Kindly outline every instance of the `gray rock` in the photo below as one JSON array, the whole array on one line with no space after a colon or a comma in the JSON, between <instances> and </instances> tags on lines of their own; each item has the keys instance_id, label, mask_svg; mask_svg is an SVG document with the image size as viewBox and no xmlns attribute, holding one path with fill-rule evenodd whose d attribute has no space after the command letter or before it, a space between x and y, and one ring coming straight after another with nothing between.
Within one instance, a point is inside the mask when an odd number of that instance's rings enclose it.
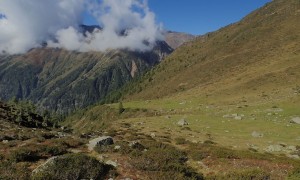
<instances>
[{"instance_id":1,"label":"gray rock","mask_svg":"<svg viewBox=\"0 0 300 180\"><path fill-rule=\"evenodd\" d=\"M292 123L299 124L300 124L300 117L295 117L293 118L292 118L290 122Z\"/></svg>"},{"instance_id":2,"label":"gray rock","mask_svg":"<svg viewBox=\"0 0 300 180\"><path fill-rule=\"evenodd\" d=\"M102 136L104 137L99 137L95 139L89 141L88 148L91 152L96 146L106 146L114 144L114 142L112 138L113 137L107 136Z\"/></svg>"},{"instance_id":3,"label":"gray rock","mask_svg":"<svg viewBox=\"0 0 300 180\"><path fill-rule=\"evenodd\" d=\"M294 159L299 159L300 158L299 155L294 155L288 154L287 157Z\"/></svg>"},{"instance_id":4,"label":"gray rock","mask_svg":"<svg viewBox=\"0 0 300 180\"><path fill-rule=\"evenodd\" d=\"M233 114L229 115L231 114L223 115L223 118L228 118L238 120L242 120L245 115L243 114L240 115L236 113Z\"/></svg>"},{"instance_id":5,"label":"gray rock","mask_svg":"<svg viewBox=\"0 0 300 180\"><path fill-rule=\"evenodd\" d=\"M242 120L244 118L241 116L237 116L233 118L236 120Z\"/></svg>"},{"instance_id":6,"label":"gray rock","mask_svg":"<svg viewBox=\"0 0 300 180\"><path fill-rule=\"evenodd\" d=\"M283 148L281 145L272 145L268 146L265 150L265 151L270 152L279 152L284 150L284 146Z\"/></svg>"},{"instance_id":7,"label":"gray rock","mask_svg":"<svg viewBox=\"0 0 300 180\"><path fill-rule=\"evenodd\" d=\"M155 139L156 135L155 133L151 133L150 135L153 139L154 137Z\"/></svg>"},{"instance_id":8,"label":"gray rock","mask_svg":"<svg viewBox=\"0 0 300 180\"><path fill-rule=\"evenodd\" d=\"M289 146L288 145L287 150L294 152L297 151L297 147L295 146Z\"/></svg>"},{"instance_id":9,"label":"gray rock","mask_svg":"<svg viewBox=\"0 0 300 180\"><path fill-rule=\"evenodd\" d=\"M179 120L177 124L180 126L185 126L190 124L184 119L181 119L180 122Z\"/></svg>"},{"instance_id":10,"label":"gray rock","mask_svg":"<svg viewBox=\"0 0 300 180\"><path fill-rule=\"evenodd\" d=\"M100 162L96 159L92 157L86 155L80 154L67 154L62 156L53 157L49 159L44 163L33 170L31 175L33 179L49 179L49 177L52 179L103 179L106 173L104 171L104 164Z\"/></svg>"},{"instance_id":11,"label":"gray rock","mask_svg":"<svg viewBox=\"0 0 300 180\"><path fill-rule=\"evenodd\" d=\"M118 146L118 145L114 147L114 150L120 150L121 148L121 146Z\"/></svg>"},{"instance_id":12,"label":"gray rock","mask_svg":"<svg viewBox=\"0 0 300 180\"><path fill-rule=\"evenodd\" d=\"M260 133L256 131L253 131L251 135L252 135L252 137L257 138L261 138L265 135L262 133Z\"/></svg>"}]
</instances>

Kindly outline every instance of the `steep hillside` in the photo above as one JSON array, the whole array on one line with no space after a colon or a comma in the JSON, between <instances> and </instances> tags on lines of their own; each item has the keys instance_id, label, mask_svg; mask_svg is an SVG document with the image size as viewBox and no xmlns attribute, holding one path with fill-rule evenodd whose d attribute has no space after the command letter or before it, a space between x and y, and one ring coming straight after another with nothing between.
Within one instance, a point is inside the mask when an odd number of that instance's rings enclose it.
<instances>
[{"instance_id":1,"label":"steep hillside","mask_svg":"<svg viewBox=\"0 0 300 180\"><path fill-rule=\"evenodd\" d=\"M299 21L300 17L300 1L296 0L285 1L283 0L274 0L274 1L255 11L239 22L228 26L217 31L198 38L191 42L186 44L178 49L155 69L149 73L139 85L140 92L129 96L128 99L148 99L159 98L167 96L177 95L208 98L212 101L219 102L247 97L254 101L268 97L279 98L288 96L294 93L300 83L300 25Z\"/></svg>"},{"instance_id":2,"label":"steep hillside","mask_svg":"<svg viewBox=\"0 0 300 180\"><path fill-rule=\"evenodd\" d=\"M105 52L91 52L85 53L69 52L64 50L44 48L38 49L33 49L25 55L4 56L0 57L0 97L6 100L15 96L19 99L29 99L36 103L41 107L61 113L68 113L75 109L82 108L94 103L105 97L107 93L120 87L132 79L138 76L158 63L173 50L164 42L159 42L153 51L142 53L119 50L112 50Z\"/></svg>"},{"instance_id":3,"label":"steep hillside","mask_svg":"<svg viewBox=\"0 0 300 180\"><path fill-rule=\"evenodd\" d=\"M174 49L176 49L183 44L192 40L196 37L190 34L183 33L177 32L169 31L165 33L165 38L166 38L165 40L168 45Z\"/></svg>"}]
</instances>

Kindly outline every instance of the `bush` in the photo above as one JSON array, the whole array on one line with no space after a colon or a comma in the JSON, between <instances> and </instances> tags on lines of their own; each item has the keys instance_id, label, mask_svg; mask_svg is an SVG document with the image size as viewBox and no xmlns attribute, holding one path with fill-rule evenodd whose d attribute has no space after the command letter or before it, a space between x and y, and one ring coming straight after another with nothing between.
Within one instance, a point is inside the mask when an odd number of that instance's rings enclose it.
<instances>
[{"instance_id":1,"label":"bush","mask_svg":"<svg viewBox=\"0 0 300 180\"><path fill-rule=\"evenodd\" d=\"M178 145L186 144L186 142L185 138L175 138L175 143Z\"/></svg>"},{"instance_id":2,"label":"bush","mask_svg":"<svg viewBox=\"0 0 300 180\"><path fill-rule=\"evenodd\" d=\"M36 161L40 159L40 156L39 156L37 151L35 150L31 150L27 148L20 148L20 149L13 151L10 155L9 159L14 162L31 162Z\"/></svg>"},{"instance_id":3,"label":"bush","mask_svg":"<svg viewBox=\"0 0 300 180\"><path fill-rule=\"evenodd\" d=\"M66 154L67 153L67 149L65 147L59 146L46 146L45 148L44 146L43 152L49 154L50 156L54 156Z\"/></svg>"},{"instance_id":4,"label":"bush","mask_svg":"<svg viewBox=\"0 0 300 180\"><path fill-rule=\"evenodd\" d=\"M0 179L2 180L16 179L29 180L30 176L30 170L28 169L29 165L30 164L24 163L17 163L10 161L4 161L0 163Z\"/></svg>"},{"instance_id":5,"label":"bush","mask_svg":"<svg viewBox=\"0 0 300 180\"><path fill-rule=\"evenodd\" d=\"M132 151L130 155L133 160L133 165L138 169L144 171L149 171L153 172L153 175L157 173L156 179L165 179L162 177L172 177L176 174L176 179L194 178L195 179L203 179L202 174L198 174L192 169L186 166L185 162L187 161L186 153L179 150L172 146L165 144L153 141L142 141L141 144L147 148L147 151L142 151L144 152L139 151L137 157ZM185 178L178 178L183 177Z\"/></svg>"},{"instance_id":6,"label":"bush","mask_svg":"<svg viewBox=\"0 0 300 180\"><path fill-rule=\"evenodd\" d=\"M291 180L296 180L300 179L300 167L296 168L289 174L288 179Z\"/></svg>"},{"instance_id":7,"label":"bush","mask_svg":"<svg viewBox=\"0 0 300 180\"><path fill-rule=\"evenodd\" d=\"M49 161L38 169L32 173L32 179L36 180L65 179L103 179L110 169L111 168L101 163L94 158L81 154L69 154L63 156L57 157L50 162Z\"/></svg>"}]
</instances>

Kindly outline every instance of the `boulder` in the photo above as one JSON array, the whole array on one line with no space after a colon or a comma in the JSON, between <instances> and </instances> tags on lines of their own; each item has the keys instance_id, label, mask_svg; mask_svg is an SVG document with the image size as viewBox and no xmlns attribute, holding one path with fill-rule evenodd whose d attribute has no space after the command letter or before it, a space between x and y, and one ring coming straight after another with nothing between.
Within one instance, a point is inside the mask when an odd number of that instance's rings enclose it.
<instances>
[{"instance_id":1,"label":"boulder","mask_svg":"<svg viewBox=\"0 0 300 180\"><path fill-rule=\"evenodd\" d=\"M179 120L177 124L180 126L182 126L189 125L189 124L185 119L181 119L180 122Z\"/></svg>"},{"instance_id":2,"label":"boulder","mask_svg":"<svg viewBox=\"0 0 300 180\"><path fill-rule=\"evenodd\" d=\"M292 118L290 122L292 123L299 124L300 124L300 117L295 117L293 118Z\"/></svg>"},{"instance_id":3,"label":"boulder","mask_svg":"<svg viewBox=\"0 0 300 180\"><path fill-rule=\"evenodd\" d=\"M81 154L71 154L55 157L49 159L43 164L39 166L34 170L33 170L31 175L31 179L87 179L104 179L107 173L105 170L106 166L102 163L95 159L89 156Z\"/></svg>"},{"instance_id":4,"label":"boulder","mask_svg":"<svg viewBox=\"0 0 300 180\"><path fill-rule=\"evenodd\" d=\"M268 146L265 150L265 151L270 152L279 152L284 150L284 147L280 145L272 145Z\"/></svg>"},{"instance_id":5,"label":"boulder","mask_svg":"<svg viewBox=\"0 0 300 180\"><path fill-rule=\"evenodd\" d=\"M109 136L103 136L101 137L100 137L90 140L88 145L88 149L91 151L97 146L106 146L114 144L113 138Z\"/></svg>"}]
</instances>

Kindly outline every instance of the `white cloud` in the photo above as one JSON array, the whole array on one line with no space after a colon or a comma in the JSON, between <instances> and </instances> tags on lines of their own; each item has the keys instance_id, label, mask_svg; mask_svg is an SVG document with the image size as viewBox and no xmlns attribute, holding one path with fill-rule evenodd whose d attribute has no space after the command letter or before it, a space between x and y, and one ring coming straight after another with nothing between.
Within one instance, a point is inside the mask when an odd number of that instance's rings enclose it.
<instances>
[{"instance_id":1,"label":"white cloud","mask_svg":"<svg viewBox=\"0 0 300 180\"><path fill-rule=\"evenodd\" d=\"M53 47L64 48L68 50L85 51L103 51L109 49L114 49L119 48L124 49L144 51L152 48L156 41L162 39L160 28L155 21L155 15L149 9L146 1L134 0L104 0L100 1L86 0L0 0L0 14L4 14L6 18L0 18L0 53L5 52L13 54L18 53L24 53L32 48L39 47L43 42L47 42L49 47ZM96 18L103 31L96 30L92 33L82 34L80 28L83 19L82 15L84 11L89 11Z\"/></svg>"}]
</instances>

